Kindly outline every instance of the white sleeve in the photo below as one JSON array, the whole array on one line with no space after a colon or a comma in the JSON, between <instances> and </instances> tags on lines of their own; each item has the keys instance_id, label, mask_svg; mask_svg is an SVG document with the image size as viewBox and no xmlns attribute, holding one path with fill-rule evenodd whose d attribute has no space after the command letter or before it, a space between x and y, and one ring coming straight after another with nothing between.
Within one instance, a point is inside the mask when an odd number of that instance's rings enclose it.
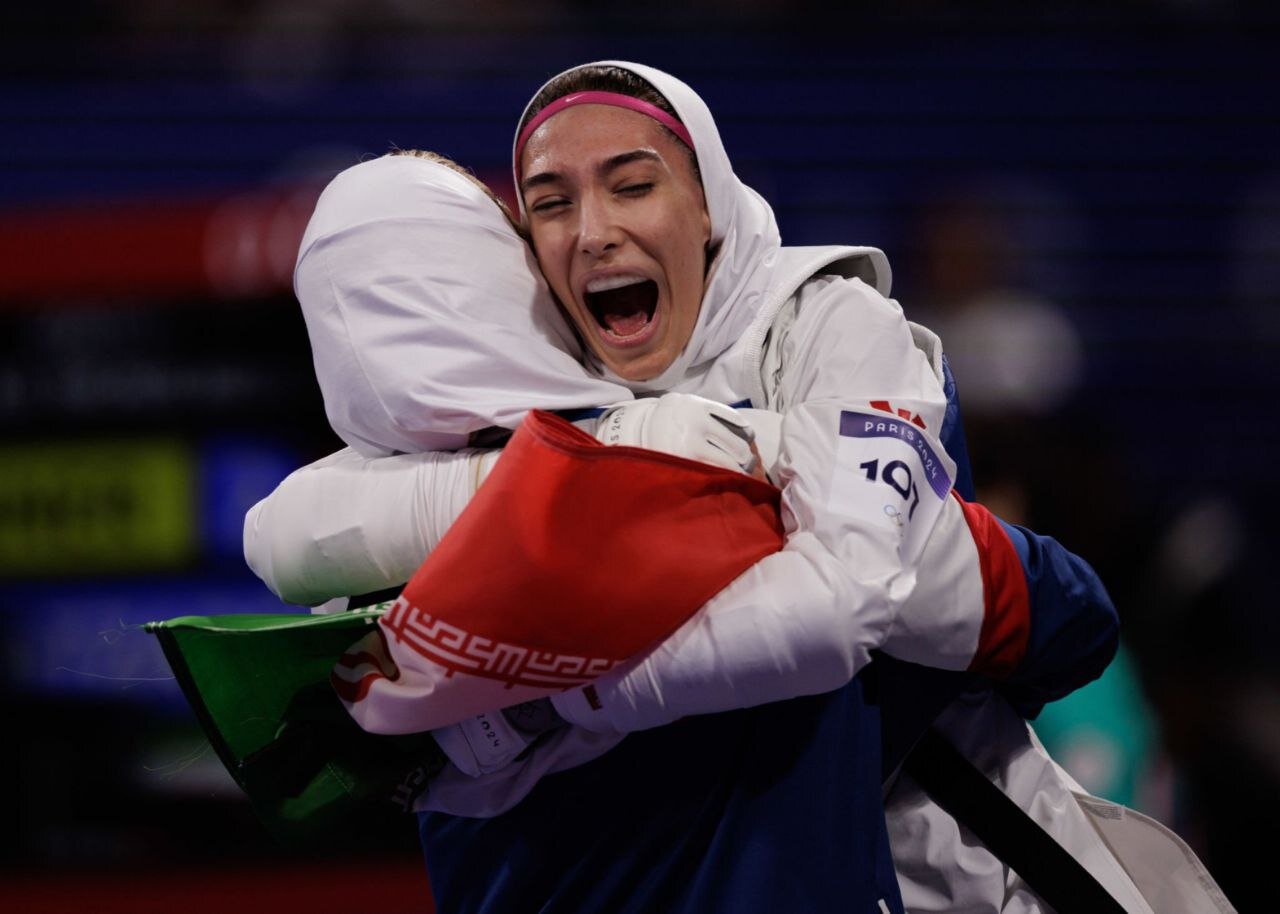
<instances>
[{"instance_id":1,"label":"white sleeve","mask_svg":"<svg viewBox=\"0 0 1280 914\"><path fill-rule=\"evenodd\" d=\"M406 582L468 503L488 462L497 452L468 450L366 458L348 448L295 471L245 515L244 550L248 566L285 602L313 606L335 597L367 593Z\"/></svg>"},{"instance_id":2,"label":"white sleeve","mask_svg":"<svg viewBox=\"0 0 1280 914\"><path fill-rule=\"evenodd\" d=\"M939 520L967 537L949 494L955 468L934 436L945 412L945 397L927 358L917 349L900 311L860 281L831 279L809 283L787 342L778 400L783 414L779 479L783 489L784 548L748 569L653 652L582 689L556 697L556 708L571 722L600 731L628 731L660 725L690 714L708 713L831 690L848 682L886 640L916 585L916 568ZM956 633L945 628L938 637L950 640ZM959 653L972 652L976 636Z\"/></svg>"},{"instance_id":3,"label":"white sleeve","mask_svg":"<svg viewBox=\"0 0 1280 914\"><path fill-rule=\"evenodd\" d=\"M922 572L917 575L915 588L900 608L881 651L897 658L943 669L966 669L973 660L982 622L977 610L986 606L978 546L958 504L951 503L944 507L917 563ZM771 411L752 408L739 408L738 412L750 423L763 465L771 481L778 478L782 415ZM919 347L918 328L913 326L913 334Z\"/></svg>"}]
</instances>

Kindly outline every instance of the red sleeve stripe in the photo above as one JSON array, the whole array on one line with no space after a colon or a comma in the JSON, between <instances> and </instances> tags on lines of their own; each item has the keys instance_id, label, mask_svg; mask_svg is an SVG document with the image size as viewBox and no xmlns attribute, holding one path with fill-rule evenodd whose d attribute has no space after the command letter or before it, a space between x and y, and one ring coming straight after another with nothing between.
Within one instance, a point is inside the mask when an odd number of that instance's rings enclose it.
<instances>
[{"instance_id":1,"label":"red sleeve stripe","mask_svg":"<svg viewBox=\"0 0 1280 914\"><path fill-rule=\"evenodd\" d=\"M952 490L961 507L977 547L984 594L984 615L977 649L968 669L996 678L1006 678L1019 666L1026 652L1030 633L1030 610L1027 584L1022 564L1010 539L993 515L981 505L967 502Z\"/></svg>"}]
</instances>

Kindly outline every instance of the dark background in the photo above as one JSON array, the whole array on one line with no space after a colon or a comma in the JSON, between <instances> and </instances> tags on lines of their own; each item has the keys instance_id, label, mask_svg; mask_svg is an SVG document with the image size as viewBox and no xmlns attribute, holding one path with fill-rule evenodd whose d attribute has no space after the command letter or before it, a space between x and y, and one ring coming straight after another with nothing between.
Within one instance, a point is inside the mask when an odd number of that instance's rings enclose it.
<instances>
[{"instance_id":1,"label":"dark background","mask_svg":"<svg viewBox=\"0 0 1280 914\"><path fill-rule=\"evenodd\" d=\"M1133 677L1118 686L1152 735L1133 800L1190 840L1242 911L1265 895L1280 788L1280 695L1271 586L1280 440L1274 402L1280 344L1280 18L1265 5L1219 2L1064 4L867 3L833 12L821 3L691 1L667 6L578 2L78 2L10 7L0 29L0 667L6 730L0 899L8 910L104 910L339 909L356 897L391 911L429 908L411 830L301 855L266 839L203 739L142 622L169 616L282 608L242 565L242 513L293 468L339 446L324 417L289 274L316 192L337 170L396 146L435 149L466 164L504 193L514 119L542 80L571 64L612 56L657 65L685 79L709 101L739 173L772 202L788 243L869 243L887 251L906 313L939 329L954 360L982 496L1003 515L1051 533L1095 564L1118 600Z\"/></svg>"}]
</instances>

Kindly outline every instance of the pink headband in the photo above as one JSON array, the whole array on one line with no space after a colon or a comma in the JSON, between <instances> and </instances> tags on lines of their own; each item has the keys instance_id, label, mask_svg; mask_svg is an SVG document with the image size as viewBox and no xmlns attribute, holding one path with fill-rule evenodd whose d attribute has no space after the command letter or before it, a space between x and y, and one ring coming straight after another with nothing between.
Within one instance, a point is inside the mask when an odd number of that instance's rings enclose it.
<instances>
[{"instance_id":1,"label":"pink headband","mask_svg":"<svg viewBox=\"0 0 1280 914\"><path fill-rule=\"evenodd\" d=\"M693 151L694 145L691 135L684 125L674 117L651 103L624 94L604 91L585 91L564 96L550 103L529 121L520 133L515 148L515 172L519 175L522 152L531 134L545 121L569 107L586 104L606 105L631 110L647 116L659 122L673 133Z\"/></svg>"}]
</instances>

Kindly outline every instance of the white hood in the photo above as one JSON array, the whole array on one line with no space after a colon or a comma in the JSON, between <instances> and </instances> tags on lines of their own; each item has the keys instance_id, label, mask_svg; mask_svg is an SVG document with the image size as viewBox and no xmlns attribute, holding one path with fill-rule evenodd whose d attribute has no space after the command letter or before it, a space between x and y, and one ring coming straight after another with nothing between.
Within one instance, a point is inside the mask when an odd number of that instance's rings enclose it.
<instances>
[{"instance_id":1,"label":"white hood","mask_svg":"<svg viewBox=\"0 0 1280 914\"><path fill-rule=\"evenodd\" d=\"M621 61L605 60L582 66L614 66L629 70L651 83L670 103L693 138L711 223L711 241L720 248L711 267L699 317L688 346L661 376L637 383L613 375L588 354L588 363L605 378L636 391L668 390L690 373L727 350L745 330L762 305L782 243L770 204L735 176L709 108L689 86L672 76L647 66Z\"/></svg>"},{"instance_id":2,"label":"white hood","mask_svg":"<svg viewBox=\"0 0 1280 914\"><path fill-rule=\"evenodd\" d=\"M492 426L515 428L531 407L554 410L599 406L631 398L628 390L588 374L581 365L579 344L557 309L528 248L490 198L471 181L446 166L414 156L388 156L359 164L339 174L321 195L301 245L293 281L311 339L315 367L331 426L346 443L366 456L465 447L470 432Z\"/></svg>"},{"instance_id":3,"label":"white hood","mask_svg":"<svg viewBox=\"0 0 1280 914\"><path fill-rule=\"evenodd\" d=\"M709 108L691 87L668 73L640 64L606 59L568 69L547 83L585 66L611 66L629 70L649 82L666 98L692 136L710 218L713 244L720 246L710 270L698 320L685 350L660 376L643 381L628 381L611 372L588 352L584 360L602 377L639 393L688 388L691 379L706 372L712 362L736 343L770 300L790 294L819 269L862 278L886 297L889 293L889 267L884 254L875 248L783 248L773 211L763 197L736 177Z\"/></svg>"}]
</instances>

